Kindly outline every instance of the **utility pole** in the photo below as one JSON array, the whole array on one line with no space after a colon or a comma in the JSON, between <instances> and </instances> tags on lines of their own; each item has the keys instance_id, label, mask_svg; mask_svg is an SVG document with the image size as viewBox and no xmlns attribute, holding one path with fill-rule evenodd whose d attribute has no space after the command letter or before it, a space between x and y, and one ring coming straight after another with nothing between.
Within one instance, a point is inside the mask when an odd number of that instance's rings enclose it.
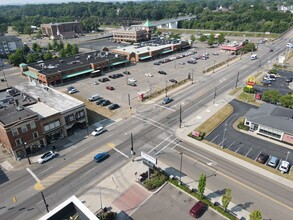
<instances>
[{"instance_id":1,"label":"utility pole","mask_svg":"<svg viewBox=\"0 0 293 220\"><path fill-rule=\"evenodd\" d=\"M194 82L194 69L192 69L192 85Z\"/></svg>"},{"instance_id":2,"label":"utility pole","mask_svg":"<svg viewBox=\"0 0 293 220\"><path fill-rule=\"evenodd\" d=\"M179 120L179 128L181 128L182 122L182 108L180 104Z\"/></svg>"},{"instance_id":3,"label":"utility pole","mask_svg":"<svg viewBox=\"0 0 293 220\"><path fill-rule=\"evenodd\" d=\"M237 88L239 79L239 73L238 71L237 75L235 87L235 90Z\"/></svg>"},{"instance_id":4,"label":"utility pole","mask_svg":"<svg viewBox=\"0 0 293 220\"><path fill-rule=\"evenodd\" d=\"M217 89L217 87L215 87L214 94L214 98L213 105L215 103L215 99L217 95L216 93Z\"/></svg>"},{"instance_id":5,"label":"utility pole","mask_svg":"<svg viewBox=\"0 0 293 220\"><path fill-rule=\"evenodd\" d=\"M167 79L165 82L165 97L167 97Z\"/></svg>"},{"instance_id":6,"label":"utility pole","mask_svg":"<svg viewBox=\"0 0 293 220\"><path fill-rule=\"evenodd\" d=\"M46 202L43 192L41 192L42 197L45 205L46 207L47 212L49 213L49 209L48 208L49 206Z\"/></svg>"},{"instance_id":7,"label":"utility pole","mask_svg":"<svg viewBox=\"0 0 293 220\"><path fill-rule=\"evenodd\" d=\"M131 107L130 98L130 94L128 94L128 99L129 109L133 108Z\"/></svg>"},{"instance_id":8,"label":"utility pole","mask_svg":"<svg viewBox=\"0 0 293 220\"><path fill-rule=\"evenodd\" d=\"M27 153L25 145L26 147L27 143L25 141L23 145L22 145L24 149L26 156L27 159L29 164L31 165L31 162Z\"/></svg>"},{"instance_id":9,"label":"utility pole","mask_svg":"<svg viewBox=\"0 0 293 220\"><path fill-rule=\"evenodd\" d=\"M180 152L180 158L181 156L180 163L180 185L181 183L182 169L182 162L183 156L183 152Z\"/></svg>"},{"instance_id":10,"label":"utility pole","mask_svg":"<svg viewBox=\"0 0 293 220\"><path fill-rule=\"evenodd\" d=\"M134 156L135 154L133 144L133 136L131 132L131 152L132 158L132 162L134 162Z\"/></svg>"}]
</instances>

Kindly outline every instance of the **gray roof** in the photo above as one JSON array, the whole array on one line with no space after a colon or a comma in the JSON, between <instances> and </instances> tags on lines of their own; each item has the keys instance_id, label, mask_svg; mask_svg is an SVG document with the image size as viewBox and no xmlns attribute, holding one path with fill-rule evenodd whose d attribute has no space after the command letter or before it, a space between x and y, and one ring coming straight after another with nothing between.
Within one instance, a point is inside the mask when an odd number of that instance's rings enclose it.
<instances>
[{"instance_id":1,"label":"gray roof","mask_svg":"<svg viewBox=\"0 0 293 220\"><path fill-rule=\"evenodd\" d=\"M287 133L293 134L293 109L290 109L266 103L265 102L262 106L257 109L251 109L243 116L245 117L250 121L263 125L286 132Z\"/></svg>"},{"instance_id":2,"label":"gray roof","mask_svg":"<svg viewBox=\"0 0 293 220\"><path fill-rule=\"evenodd\" d=\"M21 39L16 36L12 35L6 35L4 36L0 36L0 42L4 41L8 42L23 41Z\"/></svg>"}]
</instances>

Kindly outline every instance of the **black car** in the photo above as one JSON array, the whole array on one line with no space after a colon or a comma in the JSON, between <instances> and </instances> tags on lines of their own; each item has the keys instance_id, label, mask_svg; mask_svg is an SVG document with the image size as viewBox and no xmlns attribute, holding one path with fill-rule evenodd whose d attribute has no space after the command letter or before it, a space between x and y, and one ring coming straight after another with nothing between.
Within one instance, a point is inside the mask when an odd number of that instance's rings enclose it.
<instances>
[{"instance_id":1,"label":"black car","mask_svg":"<svg viewBox=\"0 0 293 220\"><path fill-rule=\"evenodd\" d=\"M107 101L105 99L101 99L97 101L96 104L97 105L101 105L102 102Z\"/></svg>"},{"instance_id":2,"label":"black car","mask_svg":"<svg viewBox=\"0 0 293 220\"><path fill-rule=\"evenodd\" d=\"M158 71L159 74L166 75L166 72L164 71Z\"/></svg>"},{"instance_id":3,"label":"black car","mask_svg":"<svg viewBox=\"0 0 293 220\"><path fill-rule=\"evenodd\" d=\"M130 72L128 71L124 71L123 74L128 75L130 75Z\"/></svg>"},{"instance_id":4,"label":"black car","mask_svg":"<svg viewBox=\"0 0 293 220\"><path fill-rule=\"evenodd\" d=\"M261 152L258 156L256 160L258 162L262 164L265 164L269 158L269 155L263 152Z\"/></svg>"},{"instance_id":5,"label":"black car","mask_svg":"<svg viewBox=\"0 0 293 220\"><path fill-rule=\"evenodd\" d=\"M107 108L110 110L114 110L120 107L118 104L112 104Z\"/></svg>"},{"instance_id":6,"label":"black car","mask_svg":"<svg viewBox=\"0 0 293 220\"><path fill-rule=\"evenodd\" d=\"M118 74L113 74L108 76L110 77L108 78L114 79L118 78L117 75Z\"/></svg>"},{"instance_id":7,"label":"black car","mask_svg":"<svg viewBox=\"0 0 293 220\"><path fill-rule=\"evenodd\" d=\"M102 78L97 81L101 82L105 82L109 81L109 79L105 77L106 78Z\"/></svg>"},{"instance_id":8,"label":"black car","mask_svg":"<svg viewBox=\"0 0 293 220\"><path fill-rule=\"evenodd\" d=\"M106 106L112 103L108 100L104 100L103 103L102 101L100 105L102 106Z\"/></svg>"},{"instance_id":9,"label":"black car","mask_svg":"<svg viewBox=\"0 0 293 220\"><path fill-rule=\"evenodd\" d=\"M122 77L125 76L121 73L118 73L117 75L118 77Z\"/></svg>"},{"instance_id":10,"label":"black car","mask_svg":"<svg viewBox=\"0 0 293 220\"><path fill-rule=\"evenodd\" d=\"M169 81L173 83L178 83L178 81L174 79L170 79Z\"/></svg>"},{"instance_id":11,"label":"black car","mask_svg":"<svg viewBox=\"0 0 293 220\"><path fill-rule=\"evenodd\" d=\"M159 62L155 62L154 65L160 65L160 63Z\"/></svg>"},{"instance_id":12,"label":"black car","mask_svg":"<svg viewBox=\"0 0 293 220\"><path fill-rule=\"evenodd\" d=\"M290 77L286 78L286 82L289 83L293 82L292 81L292 79L293 78Z\"/></svg>"}]
</instances>

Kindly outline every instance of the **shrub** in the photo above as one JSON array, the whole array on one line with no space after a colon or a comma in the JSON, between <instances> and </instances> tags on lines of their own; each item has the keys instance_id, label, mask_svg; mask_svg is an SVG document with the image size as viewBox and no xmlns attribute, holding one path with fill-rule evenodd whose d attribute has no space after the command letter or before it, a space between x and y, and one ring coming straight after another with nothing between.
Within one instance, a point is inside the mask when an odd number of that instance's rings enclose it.
<instances>
[{"instance_id":1,"label":"shrub","mask_svg":"<svg viewBox=\"0 0 293 220\"><path fill-rule=\"evenodd\" d=\"M246 93L253 93L251 94L255 93L255 92L254 88L250 88L246 86L246 87L243 88L243 91Z\"/></svg>"},{"instance_id":2,"label":"shrub","mask_svg":"<svg viewBox=\"0 0 293 220\"><path fill-rule=\"evenodd\" d=\"M158 171L155 171L153 175L152 174L151 178L145 181L144 182L144 186L149 190L155 189L159 187L165 183L168 179L168 177Z\"/></svg>"},{"instance_id":3,"label":"shrub","mask_svg":"<svg viewBox=\"0 0 293 220\"><path fill-rule=\"evenodd\" d=\"M188 136L195 139L200 141L204 139L205 135L205 132L199 132L199 136L194 136L192 133L192 132L188 134Z\"/></svg>"},{"instance_id":4,"label":"shrub","mask_svg":"<svg viewBox=\"0 0 293 220\"><path fill-rule=\"evenodd\" d=\"M244 125L244 122L243 121L241 122L237 125L238 128L243 130L248 131L249 130L249 126Z\"/></svg>"}]
</instances>

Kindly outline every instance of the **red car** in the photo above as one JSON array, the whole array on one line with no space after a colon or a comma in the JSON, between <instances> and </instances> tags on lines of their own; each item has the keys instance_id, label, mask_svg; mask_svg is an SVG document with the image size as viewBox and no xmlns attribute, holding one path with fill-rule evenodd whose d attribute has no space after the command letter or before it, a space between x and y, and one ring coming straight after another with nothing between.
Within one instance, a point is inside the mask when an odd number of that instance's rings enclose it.
<instances>
[{"instance_id":1,"label":"red car","mask_svg":"<svg viewBox=\"0 0 293 220\"><path fill-rule=\"evenodd\" d=\"M106 86L106 89L109 90L114 90L114 87L110 86Z\"/></svg>"}]
</instances>

